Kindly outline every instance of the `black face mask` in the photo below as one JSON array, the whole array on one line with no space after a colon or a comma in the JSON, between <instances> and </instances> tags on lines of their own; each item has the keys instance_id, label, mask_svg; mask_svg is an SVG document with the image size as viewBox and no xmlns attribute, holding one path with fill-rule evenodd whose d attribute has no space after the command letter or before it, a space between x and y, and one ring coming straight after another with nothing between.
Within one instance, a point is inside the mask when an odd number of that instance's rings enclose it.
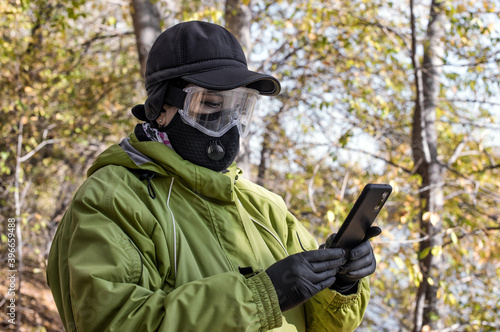
<instances>
[{"instance_id":1,"label":"black face mask","mask_svg":"<svg viewBox=\"0 0 500 332\"><path fill-rule=\"evenodd\" d=\"M166 132L173 148L181 157L197 165L205 167L218 172L222 171L228 168L235 159L239 151L239 132L237 126L232 127L230 130L220 137L212 137L185 123L177 112L171 121L162 131Z\"/></svg>"}]
</instances>

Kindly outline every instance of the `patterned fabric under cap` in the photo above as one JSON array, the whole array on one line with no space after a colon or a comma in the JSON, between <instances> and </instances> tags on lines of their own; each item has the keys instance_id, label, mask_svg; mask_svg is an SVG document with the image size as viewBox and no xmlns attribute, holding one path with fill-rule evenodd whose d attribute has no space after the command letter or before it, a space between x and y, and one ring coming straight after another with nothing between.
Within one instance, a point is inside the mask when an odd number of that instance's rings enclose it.
<instances>
[{"instance_id":1,"label":"patterned fabric under cap","mask_svg":"<svg viewBox=\"0 0 500 332\"><path fill-rule=\"evenodd\" d=\"M169 139L168 140L168 136L165 132L161 132L154 128L148 123L143 123L142 126L143 131L150 140L159 142L163 143L169 147L172 148L172 146Z\"/></svg>"}]
</instances>

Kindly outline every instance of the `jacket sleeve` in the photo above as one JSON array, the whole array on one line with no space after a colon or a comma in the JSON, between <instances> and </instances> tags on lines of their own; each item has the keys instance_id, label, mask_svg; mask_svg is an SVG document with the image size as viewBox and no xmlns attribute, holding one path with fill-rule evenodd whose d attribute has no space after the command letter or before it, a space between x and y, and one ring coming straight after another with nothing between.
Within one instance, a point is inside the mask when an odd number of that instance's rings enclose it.
<instances>
[{"instance_id":1,"label":"jacket sleeve","mask_svg":"<svg viewBox=\"0 0 500 332\"><path fill-rule=\"evenodd\" d=\"M330 331L354 331L360 324L362 320L370 298L370 290L368 277L362 279L358 285L358 289L356 293L351 295L345 296L333 290L326 289L316 295L304 304L306 316L307 331L311 332ZM290 254L306 250L313 250L318 248L318 244L314 238L296 218L289 212L287 218L288 232L289 232L287 244Z\"/></svg>"},{"instance_id":2,"label":"jacket sleeve","mask_svg":"<svg viewBox=\"0 0 500 332\"><path fill-rule=\"evenodd\" d=\"M141 233L144 238L141 242L149 243L149 249L143 246L139 251L124 225L116 222L116 218L126 220L133 225L139 219L148 218L149 209L142 207L118 207L112 212L106 204L106 195L112 194L107 190L98 195L91 192L108 187L103 183L75 200L69 211L70 215L64 227L69 228L66 239L59 238L58 251L61 256L67 251L68 270L67 285L51 285L51 287L69 287L70 308L66 308L72 315L60 315L66 317L65 326L68 331L199 331L201 325L215 331L263 331L281 326L282 320L277 297L269 277L263 272L248 278L237 272L228 272L187 283L174 289L165 285L164 274L169 268L167 259L158 258L154 266L145 266L148 260L144 259L145 255L168 257L168 252L158 252L158 247L167 247L154 242L161 241L162 231L144 228ZM116 191L115 195L125 195L126 193ZM89 181L103 181L96 178ZM142 227L136 223L135 229Z\"/></svg>"}]
</instances>

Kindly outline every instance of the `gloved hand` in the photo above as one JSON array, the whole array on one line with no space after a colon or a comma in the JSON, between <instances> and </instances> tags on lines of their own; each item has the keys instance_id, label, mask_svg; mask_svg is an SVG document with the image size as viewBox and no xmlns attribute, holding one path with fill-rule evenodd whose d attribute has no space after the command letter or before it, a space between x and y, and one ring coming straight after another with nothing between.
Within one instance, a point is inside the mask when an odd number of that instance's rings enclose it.
<instances>
[{"instance_id":1,"label":"gloved hand","mask_svg":"<svg viewBox=\"0 0 500 332\"><path fill-rule=\"evenodd\" d=\"M379 227L373 226L368 231L362 243L349 251L347 263L340 267L336 280L330 288L339 292L345 295L354 293L359 280L375 272L376 266L376 260L369 239L377 236L381 233L381 229ZM334 235L333 233L327 240L327 244L330 237L333 239Z\"/></svg>"},{"instance_id":2,"label":"gloved hand","mask_svg":"<svg viewBox=\"0 0 500 332\"><path fill-rule=\"evenodd\" d=\"M327 288L335 282L338 268L346 262L344 249L336 248L334 249L313 250L295 254L288 257L273 264L265 271L269 276L276 290L282 312L291 309L300 304L303 303L322 290Z\"/></svg>"}]
</instances>

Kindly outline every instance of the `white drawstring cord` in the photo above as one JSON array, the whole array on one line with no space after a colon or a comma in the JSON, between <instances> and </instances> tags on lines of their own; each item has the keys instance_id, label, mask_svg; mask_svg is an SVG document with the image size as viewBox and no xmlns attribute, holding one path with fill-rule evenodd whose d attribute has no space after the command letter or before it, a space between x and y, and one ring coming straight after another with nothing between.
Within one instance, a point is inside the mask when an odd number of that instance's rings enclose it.
<instances>
[{"instance_id":1,"label":"white drawstring cord","mask_svg":"<svg viewBox=\"0 0 500 332\"><path fill-rule=\"evenodd\" d=\"M167 206L171 214L172 218L174 242L174 265L175 277L177 277L177 266L176 239L176 227L175 218L171 209L170 208L169 203L172 189L174 181L174 179L172 176L171 186L170 184L169 192L167 200Z\"/></svg>"}]
</instances>

